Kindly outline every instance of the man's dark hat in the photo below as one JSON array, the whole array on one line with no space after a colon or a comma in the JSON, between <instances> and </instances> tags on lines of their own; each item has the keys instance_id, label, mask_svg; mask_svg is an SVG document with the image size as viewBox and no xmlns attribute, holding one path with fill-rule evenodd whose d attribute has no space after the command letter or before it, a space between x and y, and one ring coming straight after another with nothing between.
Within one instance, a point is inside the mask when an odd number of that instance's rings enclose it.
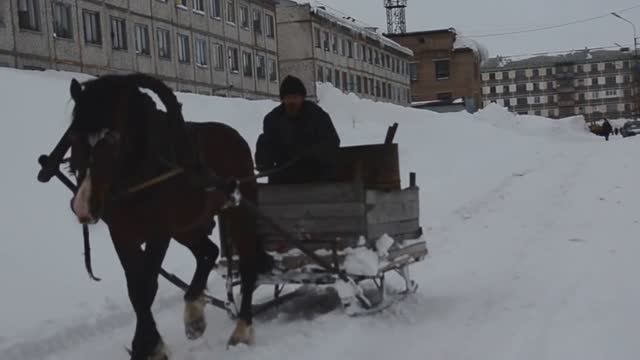
<instances>
[{"instance_id":1,"label":"man's dark hat","mask_svg":"<svg viewBox=\"0 0 640 360\"><path fill-rule=\"evenodd\" d=\"M306 98L307 94L306 88L303 83L299 78L289 75L284 78L280 87L280 98L282 99L288 95L300 95Z\"/></svg>"}]
</instances>

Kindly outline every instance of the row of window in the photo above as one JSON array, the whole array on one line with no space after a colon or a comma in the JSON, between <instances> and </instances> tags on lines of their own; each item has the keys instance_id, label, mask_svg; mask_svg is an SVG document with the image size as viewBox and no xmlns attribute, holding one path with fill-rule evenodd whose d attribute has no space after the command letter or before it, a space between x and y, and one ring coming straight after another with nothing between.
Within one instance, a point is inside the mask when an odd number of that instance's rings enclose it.
<instances>
[{"instance_id":1,"label":"row of window","mask_svg":"<svg viewBox=\"0 0 640 360\"><path fill-rule=\"evenodd\" d=\"M337 88L346 91L364 95L368 95L401 103L408 103L410 96L410 92L409 88L396 86L390 83L386 82L336 69L335 70L328 67L318 66L317 71L317 81L331 83Z\"/></svg>"},{"instance_id":2,"label":"row of window","mask_svg":"<svg viewBox=\"0 0 640 360\"><path fill-rule=\"evenodd\" d=\"M213 0L209 0L209 13L212 18L220 20L224 18L229 24L234 25L239 24L242 29L251 30L258 34L265 32L267 37L275 38L275 19L272 14L264 13L264 27L263 25L263 9L255 8L250 11L248 4L237 4L235 0ZM206 4L206 0L176 0L179 7L185 9L189 9L189 3L192 2L193 10L203 14L207 14ZM223 7L223 1L224 1L224 10Z\"/></svg>"},{"instance_id":3,"label":"row of window","mask_svg":"<svg viewBox=\"0 0 640 360\"><path fill-rule=\"evenodd\" d=\"M556 68L542 68L538 69L525 69L496 72L486 72L482 74L482 81L493 80L506 80L513 79L517 80L529 78L537 78L543 76L552 76L556 74ZM598 63L590 64L570 65L559 67L559 73L569 73L574 72L580 74L587 73L615 71L620 70L628 70L630 65L629 61L616 61L614 62Z\"/></svg>"},{"instance_id":4,"label":"row of window","mask_svg":"<svg viewBox=\"0 0 640 360\"><path fill-rule=\"evenodd\" d=\"M338 34L327 31L323 31L316 27L315 30L315 46L326 51L341 55L345 57L359 60L374 65L382 67L398 74L409 76L409 65L406 61L384 52L373 48L362 43L355 42L347 38L341 38Z\"/></svg>"},{"instance_id":5,"label":"row of window","mask_svg":"<svg viewBox=\"0 0 640 360\"><path fill-rule=\"evenodd\" d=\"M555 81L551 81L547 82L542 82L515 84L508 85L488 86L483 87L483 94L487 95L490 94L492 95L506 93L514 93L533 92L556 89L559 84ZM593 78L580 79L574 80L573 85L576 87L586 87L599 85L604 86L615 86L619 84L627 84L631 82L631 75L618 75L614 76Z\"/></svg>"},{"instance_id":6,"label":"row of window","mask_svg":"<svg viewBox=\"0 0 640 360\"><path fill-rule=\"evenodd\" d=\"M552 95L550 96L541 96L525 97L501 99L494 101L501 105L512 106L521 106L543 104L551 103L552 104L558 101L558 95ZM573 97L574 100L585 101L603 99L610 99L623 97L625 93L619 90L605 90L607 91L591 92L576 94ZM487 101L485 102L489 103L492 101Z\"/></svg>"},{"instance_id":7,"label":"row of window","mask_svg":"<svg viewBox=\"0 0 640 360\"><path fill-rule=\"evenodd\" d=\"M265 32L267 37L275 38L275 19L273 15L266 13L260 8L254 8L250 19L248 5L241 4L237 7L236 0L225 0L226 4L225 17L229 24L236 25L238 21L235 10L239 8L240 19L239 23L240 27L248 30L252 29L256 33L260 35ZM58 1L53 1L52 5L53 13L53 25L55 36L62 38L73 38L71 5ZM21 29L40 31L41 27L39 10L40 0L18 0L18 22ZM88 25L95 38L90 39L92 43L101 42L98 36L100 31L99 15L96 21L95 12L83 11L83 16L86 30ZM195 12L206 13L205 0L176 0L177 7L189 10L189 2ZM220 21L223 17L222 0L209 0L211 17ZM94 22L87 25L87 20ZM85 15L86 12L95 15ZM263 27L263 15L265 25ZM88 16L92 17L86 20Z\"/></svg>"}]
</instances>

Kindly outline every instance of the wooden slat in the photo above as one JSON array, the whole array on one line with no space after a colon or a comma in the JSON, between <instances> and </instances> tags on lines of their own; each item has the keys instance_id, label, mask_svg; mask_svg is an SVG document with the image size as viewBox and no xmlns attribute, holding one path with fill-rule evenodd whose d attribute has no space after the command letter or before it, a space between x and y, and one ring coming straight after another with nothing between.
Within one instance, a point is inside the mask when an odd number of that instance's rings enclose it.
<instances>
[{"instance_id":1,"label":"wooden slat","mask_svg":"<svg viewBox=\"0 0 640 360\"><path fill-rule=\"evenodd\" d=\"M364 234L366 229L363 217L324 217L322 218L285 219L279 218L273 220L287 231L294 232L320 233L328 231L333 232L360 232ZM258 228L259 233L272 233L276 231L262 221L258 221Z\"/></svg>"},{"instance_id":2,"label":"wooden slat","mask_svg":"<svg viewBox=\"0 0 640 360\"><path fill-rule=\"evenodd\" d=\"M329 204L326 203L290 204L260 205L260 210L266 215L271 217L276 220L281 219L298 219L300 220L318 218L337 217L364 217L365 207L362 202L352 203L338 202Z\"/></svg>"},{"instance_id":3,"label":"wooden slat","mask_svg":"<svg viewBox=\"0 0 640 360\"><path fill-rule=\"evenodd\" d=\"M259 187L258 197L260 206L278 204L324 204L347 203L363 202L364 198L364 190L361 184L353 183L332 183L330 184L314 184L292 185L263 185Z\"/></svg>"},{"instance_id":4,"label":"wooden slat","mask_svg":"<svg viewBox=\"0 0 640 360\"><path fill-rule=\"evenodd\" d=\"M382 224L370 224L368 227L368 239L376 239L385 234L393 237L397 234L401 234L414 233L419 231L420 227L418 218L413 220L410 220L390 223Z\"/></svg>"}]
</instances>

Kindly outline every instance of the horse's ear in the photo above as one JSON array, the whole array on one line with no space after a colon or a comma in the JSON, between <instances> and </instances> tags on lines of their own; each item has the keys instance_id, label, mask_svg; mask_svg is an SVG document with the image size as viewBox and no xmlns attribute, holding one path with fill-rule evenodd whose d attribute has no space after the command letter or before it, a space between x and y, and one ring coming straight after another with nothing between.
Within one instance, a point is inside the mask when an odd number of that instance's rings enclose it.
<instances>
[{"instance_id":1,"label":"horse's ear","mask_svg":"<svg viewBox=\"0 0 640 360\"><path fill-rule=\"evenodd\" d=\"M72 79L70 87L70 92L71 96L74 101L78 102L80 95L82 91L82 87L80 83L75 79Z\"/></svg>"}]
</instances>

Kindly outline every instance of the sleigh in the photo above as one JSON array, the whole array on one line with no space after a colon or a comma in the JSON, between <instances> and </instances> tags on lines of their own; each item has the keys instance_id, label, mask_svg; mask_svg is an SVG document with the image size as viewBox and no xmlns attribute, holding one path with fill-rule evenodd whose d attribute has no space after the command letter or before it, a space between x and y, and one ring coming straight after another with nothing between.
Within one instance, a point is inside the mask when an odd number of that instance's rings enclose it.
<instances>
[{"instance_id":1,"label":"sleigh","mask_svg":"<svg viewBox=\"0 0 640 360\"><path fill-rule=\"evenodd\" d=\"M255 306L257 313L281 304L318 287L329 287L335 289L345 310L352 316L382 310L405 296L416 291L417 285L410 275L409 267L425 258L428 253L426 242L421 239L419 190L414 173L410 174L409 186L401 189L397 144L385 144L341 148L338 181L331 183L292 185L260 185L258 193L258 236L275 262L274 271L259 277L259 286L273 286L273 297ZM236 296L240 283L237 258L227 244L232 243L223 221L220 227L223 255L218 272L226 279L227 297L226 308L233 314L237 314L239 306ZM403 282L398 290L386 286L388 274L396 274Z\"/></svg>"}]
</instances>

